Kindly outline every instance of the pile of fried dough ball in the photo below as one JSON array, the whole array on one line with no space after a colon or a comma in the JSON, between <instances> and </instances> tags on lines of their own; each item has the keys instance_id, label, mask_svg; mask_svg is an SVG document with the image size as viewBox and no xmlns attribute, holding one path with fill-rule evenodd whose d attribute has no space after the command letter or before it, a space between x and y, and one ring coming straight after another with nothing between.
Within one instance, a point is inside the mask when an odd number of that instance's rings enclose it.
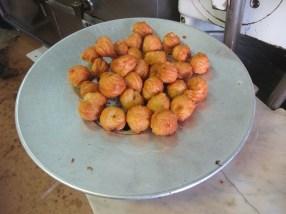
<instances>
[{"instance_id":1,"label":"pile of fried dough ball","mask_svg":"<svg viewBox=\"0 0 286 214\"><path fill-rule=\"evenodd\" d=\"M210 65L208 57L201 52L191 56L191 50L189 46L182 43L180 37L173 32L167 33L162 40L146 22L138 22L133 25L131 34L126 38L113 43L108 36L100 36L93 45L85 49L81 55L82 60L88 62L90 66L76 65L70 68L68 75L69 80L72 86L78 88L81 99L78 108L79 113L82 119L89 121L98 121L103 128L108 131L118 131L123 129L127 123L130 129L135 133L140 133L150 128L155 135L165 136L174 134L178 127L178 123L184 121L190 117L194 111L197 104L205 99L208 93L208 86L206 81L200 75L206 73L209 69ZM106 105L109 99L119 99L120 105L116 106ZM105 59L111 58L111 64Z\"/></svg>"}]
</instances>

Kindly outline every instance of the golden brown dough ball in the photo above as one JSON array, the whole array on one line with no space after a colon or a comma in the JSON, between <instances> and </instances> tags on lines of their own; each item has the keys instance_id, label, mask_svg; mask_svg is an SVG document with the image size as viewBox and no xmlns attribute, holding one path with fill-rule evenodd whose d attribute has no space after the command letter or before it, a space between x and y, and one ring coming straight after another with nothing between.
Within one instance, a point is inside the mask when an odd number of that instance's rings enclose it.
<instances>
[{"instance_id":1,"label":"golden brown dough ball","mask_svg":"<svg viewBox=\"0 0 286 214\"><path fill-rule=\"evenodd\" d=\"M136 57L138 59L142 59L143 57L142 52L137 48L129 48L128 51L128 55L130 55Z\"/></svg>"},{"instance_id":2,"label":"golden brown dough ball","mask_svg":"<svg viewBox=\"0 0 286 214\"><path fill-rule=\"evenodd\" d=\"M132 33L126 40L125 38L125 41L128 46L129 47L136 48L140 49L142 44L142 38L140 34L136 33Z\"/></svg>"},{"instance_id":3,"label":"golden brown dough ball","mask_svg":"<svg viewBox=\"0 0 286 214\"><path fill-rule=\"evenodd\" d=\"M108 107L106 107L102 112L99 119L100 123L100 124L105 130L110 131L117 131L123 129L126 123L125 113L124 112L121 108L112 106Z\"/></svg>"},{"instance_id":4,"label":"golden brown dough ball","mask_svg":"<svg viewBox=\"0 0 286 214\"><path fill-rule=\"evenodd\" d=\"M203 91L198 91L187 89L189 90L185 90L183 94L184 95L186 96L195 103L198 103L204 100L207 96L207 92Z\"/></svg>"},{"instance_id":5,"label":"golden brown dough ball","mask_svg":"<svg viewBox=\"0 0 286 214\"><path fill-rule=\"evenodd\" d=\"M172 55L175 60L180 61L186 61L186 60L190 54L190 50L189 46L188 46L184 44L180 44L180 45L175 46L172 52Z\"/></svg>"},{"instance_id":6,"label":"golden brown dough ball","mask_svg":"<svg viewBox=\"0 0 286 214\"><path fill-rule=\"evenodd\" d=\"M81 118L87 121L92 121L97 120L102 109L102 107L96 106L98 107L93 106L90 102L82 100L79 102L78 111L79 113Z\"/></svg>"},{"instance_id":7,"label":"golden brown dough ball","mask_svg":"<svg viewBox=\"0 0 286 214\"><path fill-rule=\"evenodd\" d=\"M84 101L88 101L89 102L95 106L104 106L107 101L106 97L99 92L89 92L91 93L87 93L83 98Z\"/></svg>"},{"instance_id":8,"label":"golden brown dough ball","mask_svg":"<svg viewBox=\"0 0 286 214\"><path fill-rule=\"evenodd\" d=\"M106 98L101 94L99 92L95 92L93 93L87 93L80 102L78 108L79 113L82 119L89 121L92 121L97 120L106 102Z\"/></svg>"},{"instance_id":9,"label":"golden brown dough ball","mask_svg":"<svg viewBox=\"0 0 286 214\"><path fill-rule=\"evenodd\" d=\"M143 87L143 96L145 99L149 99L153 96L163 91L163 83L159 78L155 77L150 77L144 82Z\"/></svg>"},{"instance_id":10,"label":"golden brown dough ball","mask_svg":"<svg viewBox=\"0 0 286 214\"><path fill-rule=\"evenodd\" d=\"M150 65L161 63L163 63L167 61L167 57L165 52L163 51L150 51L152 52L147 52L144 57L145 62Z\"/></svg>"},{"instance_id":11,"label":"golden brown dough ball","mask_svg":"<svg viewBox=\"0 0 286 214\"><path fill-rule=\"evenodd\" d=\"M110 76L110 74L114 73L112 72L104 72L98 77L101 78Z\"/></svg>"},{"instance_id":12,"label":"golden brown dough ball","mask_svg":"<svg viewBox=\"0 0 286 214\"><path fill-rule=\"evenodd\" d=\"M90 63L92 63L95 59L99 57L99 56L96 52L95 48L93 46L86 48L81 54L81 59Z\"/></svg>"},{"instance_id":13,"label":"golden brown dough ball","mask_svg":"<svg viewBox=\"0 0 286 214\"><path fill-rule=\"evenodd\" d=\"M169 97L173 98L177 96L182 94L187 88L187 87L186 83L182 80L177 80L173 83L172 83L167 86L167 90Z\"/></svg>"},{"instance_id":14,"label":"golden brown dough ball","mask_svg":"<svg viewBox=\"0 0 286 214\"><path fill-rule=\"evenodd\" d=\"M109 98L113 98L122 94L123 91L125 90L126 86L125 80L118 74L111 72L106 72L102 74L99 81L99 89L101 93L105 96Z\"/></svg>"},{"instance_id":15,"label":"golden brown dough ball","mask_svg":"<svg viewBox=\"0 0 286 214\"><path fill-rule=\"evenodd\" d=\"M168 97L165 93L162 92L156 95L155 95L149 99L148 104L147 102L147 107L154 112L160 111L164 110L169 109L170 105L170 101Z\"/></svg>"},{"instance_id":16,"label":"golden brown dough ball","mask_svg":"<svg viewBox=\"0 0 286 214\"><path fill-rule=\"evenodd\" d=\"M196 90L196 91L198 90L207 91L208 89L207 81L204 79L198 76L194 77L192 77L192 78L188 80L187 84L188 88L192 90Z\"/></svg>"},{"instance_id":17,"label":"golden brown dough ball","mask_svg":"<svg viewBox=\"0 0 286 214\"><path fill-rule=\"evenodd\" d=\"M188 79L187 85L189 89L184 92L184 94L188 97L193 101L196 103L203 101L207 96L208 92L208 86L206 80L200 77L194 77L189 80Z\"/></svg>"},{"instance_id":18,"label":"golden brown dough ball","mask_svg":"<svg viewBox=\"0 0 286 214\"><path fill-rule=\"evenodd\" d=\"M180 44L180 40L179 36L178 36L173 32L169 32L171 33L168 33L164 36L163 41L163 46L164 50L168 53L170 53L172 49L176 46Z\"/></svg>"},{"instance_id":19,"label":"golden brown dough ball","mask_svg":"<svg viewBox=\"0 0 286 214\"><path fill-rule=\"evenodd\" d=\"M178 78L183 79L187 79L185 78L191 77L193 72L192 71L192 67L189 63L185 62L177 62L175 63L174 63L178 71Z\"/></svg>"},{"instance_id":20,"label":"golden brown dough ball","mask_svg":"<svg viewBox=\"0 0 286 214\"><path fill-rule=\"evenodd\" d=\"M99 76L104 72L108 71L109 67L108 63L103 59L102 58L98 58L94 60L91 68L91 74L94 76Z\"/></svg>"},{"instance_id":21,"label":"golden brown dough ball","mask_svg":"<svg viewBox=\"0 0 286 214\"><path fill-rule=\"evenodd\" d=\"M133 27L133 32L139 33L142 37L146 37L145 36L153 33L153 29L145 22L138 22L134 24Z\"/></svg>"},{"instance_id":22,"label":"golden brown dough ball","mask_svg":"<svg viewBox=\"0 0 286 214\"><path fill-rule=\"evenodd\" d=\"M125 56L121 56L113 60L111 64L111 70L116 73L124 77L135 68L137 63L137 59L133 56L129 55L123 55Z\"/></svg>"},{"instance_id":23,"label":"golden brown dough ball","mask_svg":"<svg viewBox=\"0 0 286 214\"><path fill-rule=\"evenodd\" d=\"M155 35L148 35L144 38L143 45L143 52L156 51L160 50L162 49L162 45L161 41L159 37Z\"/></svg>"},{"instance_id":24,"label":"golden brown dough ball","mask_svg":"<svg viewBox=\"0 0 286 214\"><path fill-rule=\"evenodd\" d=\"M176 115L178 119L178 121L182 122L186 120L186 119L190 117L193 112L195 108L196 107L194 102L186 96L184 95L179 95L172 100L171 105L171 109Z\"/></svg>"},{"instance_id":25,"label":"golden brown dough ball","mask_svg":"<svg viewBox=\"0 0 286 214\"><path fill-rule=\"evenodd\" d=\"M134 72L138 73L141 77L142 79L146 79L148 76L149 71L149 67L147 63L142 59L138 60L137 64L134 70Z\"/></svg>"},{"instance_id":26,"label":"golden brown dough ball","mask_svg":"<svg viewBox=\"0 0 286 214\"><path fill-rule=\"evenodd\" d=\"M93 92L98 92L98 87L97 83L96 83L89 81L85 81L81 83L80 86L80 96L83 97L88 93Z\"/></svg>"},{"instance_id":27,"label":"golden brown dough ball","mask_svg":"<svg viewBox=\"0 0 286 214\"><path fill-rule=\"evenodd\" d=\"M162 63L158 64L156 64L152 65L150 69L149 76L150 77L156 76L156 78L159 70L159 68Z\"/></svg>"},{"instance_id":28,"label":"golden brown dough ball","mask_svg":"<svg viewBox=\"0 0 286 214\"><path fill-rule=\"evenodd\" d=\"M155 135L164 136L171 135L175 133L178 127L177 118L176 114L169 110L162 110L164 111L154 113L151 118L151 127L152 131Z\"/></svg>"},{"instance_id":29,"label":"golden brown dough ball","mask_svg":"<svg viewBox=\"0 0 286 214\"><path fill-rule=\"evenodd\" d=\"M164 63L157 63L159 64L155 64L150 67L149 77L158 77L159 67Z\"/></svg>"},{"instance_id":30,"label":"golden brown dough ball","mask_svg":"<svg viewBox=\"0 0 286 214\"><path fill-rule=\"evenodd\" d=\"M114 47L115 51L118 56L126 55L128 52L128 46L124 40L120 40L116 42L115 41Z\"/></svg>"},{"instance_id":31,"label":"golden brown dough ball","mask_svg":"<svg viewBox=\"0 0 286 214\"><path fill-rule=\"evenodd\" d=\"M146 107L141 105L137 105L129 109L127 113L127 122L131 130L136 133L140 133L148 129L150 125L151 116L152 114L151 110Z\"/></svg>"},{"instance_id":32,"label":"golden brown dough ball","mask_svg":"<svg viewBox=\"0 0 286 214\"><path fill-rule=\"evenodd\" d=\"M190 63L192 67L194 73L198 74L202 74L206 73L209 69L210 65L209 61L208 56L202 53L198 53L191 57Z\"/></svg>"},{"instance_id":33,"label":"golden brown dough ball","mask_svg":"<svg viewBox=\"0 0 286 214\"><path fill-rule=\"evenodd\" d=\"M72 86L77 87L84 81L88 80L90 77L90 73L87 67L80 65L75 65L69 69L68 76L69 82L70 82Z\"/></svg>"},{"instance_id":34,"label":"golden brown dough ball","mask_svg":"<svg viewBox=\"0 0 286 214\"><path fill-rule=\"evenodd\" d=\"M158 69L157 76L165 83L171 83L175 81L176 81L177 77L178 77L178 73L177 69L174 64L169 62L164 62L166 63L161 64Z\"/></svg>"},{"instance_id":35,"label":"golden brown dough ball","mask_svg":"<svg viewBox=\"0 0 286 214\"><path fill-rule=\"evenodd\" d=\"M122 106L125 110L127 110L132 107L138 105L142 105L144 101L143 97L141 96L140 92L137 91L129 88L130 89L126 89L121 95L120 98L120 102Z\"/></svg>"},{"instance_id":36,"label":"golden brown dough ball","mask_svg":"<svg viewBox=\"0 0 286 214\"><path fill-rule=\"evenodd\" d=\"M114 57L116 55L115 52L114 47L112 41L109 37L105 36L102 36L98 38L94 46L96 51L100 56L105 57Z\"/></svg>"},{"instance_id":37,"label":"golden brown dough ball","mask_svg":"<svg viewBox=\"0 0 286 214\"><path fill-rule=\"evenodd\" d=\"M137 91L141 92L143 84L143 82L139 74L135 72L130 72L125 78L126 84L128 88L131 88Z\"/></svg>"}]
</instances>

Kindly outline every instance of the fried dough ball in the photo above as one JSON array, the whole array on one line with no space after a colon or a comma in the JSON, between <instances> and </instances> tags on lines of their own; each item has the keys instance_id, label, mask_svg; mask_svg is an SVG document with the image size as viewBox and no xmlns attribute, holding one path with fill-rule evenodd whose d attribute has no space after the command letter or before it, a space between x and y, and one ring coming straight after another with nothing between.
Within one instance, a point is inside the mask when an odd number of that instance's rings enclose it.
<instances>
[{"instance_id":1,"label":"fried dough ball","mask_svg":"<svg viewBox=\"0 0 286 214\"><path fill-rule=\"evenodd\" d=\"M141 105L137 105L129 109L127 113L127 122L131 130L136 133L140 133L144 131L149 128L150 124L151 117L152 113L151 110L146 107Z\"/></svg>"},{"instance_id":2,"label":"fried dough ball","mask_svg":"<svg viewBox=\"0 0 286 214\"><path fill-rule=\"evenodd\" d=\"M164 50L168 53L170 53L172 49L176 46L180 44L180 39L175 33L171 32L169 33L168 33L164 36L163 41L163 46Z\"/></svg>"},{"instance_id":3,"label":"fried dough ball","mask_svg":"<svg viewBox=\"0 0 286 214\"><path fill-rule=\"evenodd\" d=\"M94 60L91 68L91 74L94 76L98 76L102 73L108 71L109 67L108 63L103 59L102 58L98 58Z\"/></svg>"},{"instance_id":4,"label":"fried dough ball","mask_svg":"<svg viewBox=\"0 0 286 214\"><path fill-rule=\"evenodd\" d=\"M114 57L116 55L115 52L114 47L112 41L109 37L105 36L102 36L97 39L97 40L94 47L95 47L95 49L98 54L99 55L103 57Z\"/></svg>"},{"instance_id":5,"label":"fried dough ball","mask_svg":"<svg viewBox=\"0 0 286 214\"><path fill-rule=\"evenodd\" d=\"M178 71L178 78L183 79L187 78L192 76L192 67L189 63L185 62L178 62L174 63Z\"/></svg>"},{"instance_id":6,"label":"fried dough ball","mask_svg":"<svg viewBox=\"0 0 286 214\"><path fill-rule=\"evenodd\" d=\"M141 96L140 92L137 91L129 88L130 89L126 89L121 95L120 98L120 102L122 106L125 110L127 110L132 107L138 105L142 105L144 101L143 97Z\"/></svg>"},{"instance_id":7,"label":"fried dough ball","mask_svg":"<svg viewBox=\"0 0 286 214\"><path fill-rule=\"evenodd\" d=\"M105 105L107 101L106 97L99 92L89 92L91 93L87 93L83 98L84 101L88 101L89 102L95 106L103 106Z\"/></svg>"},{"instance_id":8,"label":"fried dough ball","mask_svg":"<svg viewBox=\"0 0 286 214\"><path fill-rule=\"evenodd\" d=\"M153 70L155 69L151 70L150 69L149 77L157 77L157 70Z\"/></svg>"},{"instance_id":9,"label":"fried dough ball","mask_svg":"<svg viewBox=\"0 0 286 214\"><path fill-rule=\"evenodd\" d=\"M182 94L187 88L187 87L186 83L182 80L176 80L175 82L167 86L167 92L169 96L169 97L173 98L177 96Z\"/></svg>"},{"instance_id":10,"label":"fried dough ball","mask_svg":"<svg viewBox=\"0 0 286 214\"><path fill-rule=\"evenodd\" d=\"M142 90L143 82L139 74L133 71L134 72L130 72L125 78L126 84L128 88L132 88L133 89L140 92Z\"/></svg>"},{"instance_id":11,"label":"fried dough ball","mask_svg":"<svg viewBox=\"0 0 286 214\"><path fill-rule=\"evenodd\" d=\"M161 64L155 64L150 67L149 77L157 77L158 69Z\"/></svg>"},{"instance_id":12,"label":"fried dough ball","mask_svg":"<svg viewBox=\"0 0 286 214\"><path fill-rule=\"evenodd\" d=\"M128 55L130 55L136 57L138 59L142 59L143 57L142 52L137 48L129 48L128 51Z\"/></svg>"},{"instance_id":13,"label":"fried dough ball","mask_svg":"<svg viewBox=\"0 0 286 214\"><path fill-rule=\"evenodd\" d=\"M195 77L194 77L188 80L187 85L189 89L197 91L199 90L202 91L207 91L208 89L207 81L204 79L198 76L197 76Z\"/></svg>"},{"instance_id":14,"label":"fried dough ball","mask_svg":"<svg viewBox=\"0 0 286 214\"><path fill-rule=\"evenodd\" d=\"M183 44L182 44L175 46L172 52L172 55L175 60L180 61L186 61L186 60L190 54L190 49L187 45Z\"/></svg>"},{"instance_id":15,"label":"fried dough ball","mask_svg":"<svg viewBox=\"0 0 286 214\"><path fill-rule=\"evenodd\" d=\"M162 44L160 38L158 36L151 34L153 35L148 35L144 38L143 45L143 52L156 51L161 50L162 48Z\"/></svg>"},{"instance_id":16,"label":"fried dough ball","mask_svg":"<svg viewBox=\"0 0 286 214\"><path fill-rule=\"evenodd\" d=\"M133 34L129 35L127 39L125 39L125 41L128 46L129 47L136 48L140 49L142 44L142 38L140 34L136 33L131 33Z\"/></svg>"},{"instance_id":17,"label":"fried dough ball","mask_svg":"<svg viewBox=\"0 0 286 214\"><path fill-rule=\"evenodd\" d=\"M179 95L172 100L171 105L171 111L175 113L178 119L178 121L182 122L186 120L186 119L190 117L193 112L195 108L195 103L190 99L187 96L183 95Z\"/></svg>"},{"instance_id":18,"label":"fried dough ball","mask_svg":"<svg viewBox=\"0 0 286 214\"><path fill-rule=\"evenodd\" d=\"M147 64L151 65L161 63L163 63L167 61L166 53L163 51L150 51L152 52L147 52L145 55L144 60L145 60Z\"/></svg>"},{"instance_id":19,"label":"fried dough ball","mask_svg":"<svg viewBox=\"0 0 286 214\"><path fill-rule=\"evenodd\" d=\"M190 63L193 69L193 72L197 74L202 74L206 73L209 69L210 65L208 57L204 54L199 52L199 53L196 54L191 58Z\"/></svg>"},{"instance_id":20,"label":"fried dough ball","mask_svg":"<svg viewBox=\"0 0 286 214\"><path fill-rule=\"evenodd\" d=\"M98 92L93 92L95 93L87 93L80 102L78 108L79 113L82 119L89 121L93 121L98 119L99 115L103 108L107 100L106 99L103 95Z\"/></svg>"},{"instance_id":21,"label":"fried dough ball","mask_svg":"<svg viewBox=\"0 0 286 214\"><path fill-rule=\"evenodd\" d=\"M153 96L163 91L163 83L159 78L155 77L150 77L144 82L143 87L143 96L145 99L149 99Z\"/></svg>"},{"instance_id":22,"label":"fried dough ball","mask_svg":"<svg viewBox=\"0 0 286 214\"><path fill-rule=\"evenodd\" d=\"M126 55L128 52L128 46L125 41L121 40L120 40L116 42L115 41L114 47L115 51L118 56Z\"/></svg>"},{"instance_id":23,"label":"fried dough ball","mask_svg":"<svg viewBox=\"0 0 286 214\"><path fill-rule=\"evenodd\" d=\"M162 92L156 95L155 95L149 99L148 104L147 102L147 107L154 112L161 111L167 109L169 109L170 105L170 101L168 97L165 93Z\"/></svg>"},{"instance_id":24,"label":"fried dough ball","mask_svg":"<svg viewBox=\"0 0 286 214\"><path fill-rule=\"evenodd\" d=\"M93 92L98 92L99 88L98 90L98 85L96 83L89 81L85 81L81 83L80 86L80 96L83 97L88 93Z\"/></svg>"},{"instance_id":25,"label":"fried dough ball","mask_svg":"<svg viewBox=\"0 0 286 214\"><path fill-rule=\"evenodd\" d=\"M99 81L99 89L101 93L105 96L109 98L113 98L122 94L123 91L125 90L126 86L125 80L118 74L111 72L106 72L102 74Z\"/></svg>"},{"instance_id":26,"label":"fried dough ball","mask_svg":"<svg viewBox=\"0 0 286 214\"><path fill-rule=\"evenodd\" d=\"M111 73L114 74L113 72L104 72L98 77L101 78L110 76Z\"/></svg>"},{"instance_id":27,"label":"fried dough ball","mask_svg":"<svg viewBox=\"0 0 286 214\"><path fill-rule=\"evenodd\" d=\"M111 70L116 73L124 77L135 68L137 63L137 59L133 56L129 55L123 55L125 56L121 56L113 60L111 64Z\"/></svg>"},{"instance_id":28,"label":"fried dough ball","mask_svg":"<svg viewBox=\"0 0 286 214\"><path fill-rule=\"evenodd\" d=\"M123 129L126 123L125 113L124 112L121 108L112 106L108 107L106 107L102 112L99 120L101 125L105 130L110 131L117 131Z\"/></svg>"},{"instance_id":29,"label":"fried dough ball","mask_svg":"<svg viewBox=\"0 0 286 214\"><path fill-rule=\"evenodd\" d=\"M99 57L99 56L96 51L94 47L93 46L86 48L81 54L81 59L90 63L92 63L95 59Z\"/></svg>"},{"instance_id":30,"label":"fried dough ball","mask_svg":"<svg viewBox=\"0 0 286 214\"><path fill-rule=\"evenodd\" d=\"M164 136L171 135L175 133L178 127L177 118L176 114L169 110L162 110L164 111L154 113L151 118L151 127L152 131L155 135Z\"/></svg>"},{"instance_id":31,"label":"fried dough ball","mask_svg":"<svg viewBox=\"0 0 286 214\"><path fill-rule=\"evenodd\" d=\"M97 107L93 106L90 102L81 100L78 107L78 111L80 115L81 118L87 121L92 121L97 120L100 113L102 109L102 107Z\"/></svg>"},{"instance_id":32,"label":"fried dough ball","mask_svg":"<svg viewBox=\"0 0 286 214\"><path fill-rule=\"evenodd\" d=\"M138 22L134 24L133 27L133 32L139 33L141 36L145 37L145 36L153 33L153 29L145 22Z\"/></svg>"},{"instance_id":33,"label":"fried dough ball","mask_svg":"<svg viewBox=\"0 0 286 214\"><path fill-rule=\"evenodd\" d=\"M138 60L137 64L134 70L133 71L137 73L141 76L142 79L146 79L148 76L149 71L149 67L147 63L142 59Z\"/></svg>"},{"instance_id":34,"label":"fried dough ball","mask_svg":"<svg viewBox=\"0 0 286 214\"><path fill-rule=\"evenodd\" d=\"M194 77L189 80L188 79L187 85L189 89L184 92L184 94L188 97L193 101L196 103L203 101L207 96L208 92L208 86L206 80L200 77Z\"/></svg>"},{"instance_id":35,"label":"fried dough ball","mask_svg":"<svg viewBox=\"0 0 286 214\"><path fill-rule=\"evenodd\" d=\"M69 69L68 76L69 82L70 82L72 86L77 87L84 81L88 80L90 77L90 73L87 67L80 65L75 65Z\"/></svg>"},{"instance_id":36,"label":"fried dough ball","mask_svg":"<svg viewBox=\"0 0 286 214\"><path fill-rule=\"evenodd\" d=\"M183 94L184 95L188 97L190 99L195 103L198 103L204 100L207 96L207 92L201 91L196 91L188 89L189 90L185 90Z\"/></svg>"},{"instance_id":37,"label":"fried dough ball","mask_svg":"<svg viewBox=\"0 0 286 214\"><path fill-rule=\"evenodd\" d=\"M164 62L166 63L161 64L158 69L157 76L165 83L171 83L175 81L176 81L177 77L178 77L178 73L177 69L174 64L169 62Z\"/></svg>"}]
</instances>

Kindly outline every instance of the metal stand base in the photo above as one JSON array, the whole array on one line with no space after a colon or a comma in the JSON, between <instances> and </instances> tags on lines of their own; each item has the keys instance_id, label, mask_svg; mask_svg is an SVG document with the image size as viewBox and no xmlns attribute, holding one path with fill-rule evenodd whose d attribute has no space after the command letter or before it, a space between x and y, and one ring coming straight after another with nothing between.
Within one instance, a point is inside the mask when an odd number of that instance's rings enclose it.
<instances>
[{"instance_id":1,"label":"metal stand base","mask_svg":"<svg viewBox=\"0 0 286 214\"><path fill-rule=\"evenodd\" d=\"M275 109L279 108L286 99L286 74L284 74L284 75L280 81L271 94L268 100L268 105L271 109L275 110Z\"/></svg>"}]
</instances>

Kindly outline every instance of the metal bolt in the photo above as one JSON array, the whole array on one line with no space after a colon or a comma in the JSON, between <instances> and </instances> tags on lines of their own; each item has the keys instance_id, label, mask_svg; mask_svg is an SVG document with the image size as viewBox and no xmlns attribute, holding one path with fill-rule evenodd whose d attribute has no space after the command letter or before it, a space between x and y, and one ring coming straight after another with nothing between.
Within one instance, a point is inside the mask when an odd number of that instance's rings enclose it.
<instances>
[{"instance_id":1,"label":"metal bolt","mask_svg":"<svg viewBox=\"0 0 286 214\"><path fill-rule=\"evenodd\" d=\"M260 5L260 1L258 0L250 0L250 7L254 8L258 8Z\"/></svg>"}]
</instances>

